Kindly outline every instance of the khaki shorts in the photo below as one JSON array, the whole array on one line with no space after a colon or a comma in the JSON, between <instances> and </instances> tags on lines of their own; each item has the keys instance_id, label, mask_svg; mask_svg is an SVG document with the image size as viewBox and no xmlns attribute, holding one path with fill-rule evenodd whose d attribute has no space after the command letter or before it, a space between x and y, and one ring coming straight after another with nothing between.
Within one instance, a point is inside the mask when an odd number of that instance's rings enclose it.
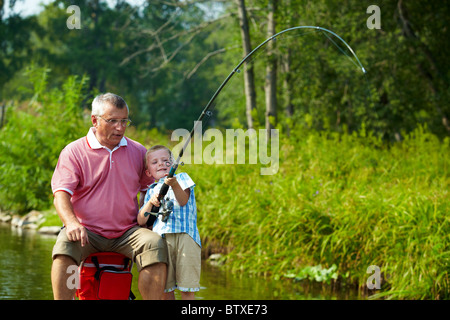
<instances>
[{"instance_id":1,"label":"khaki shorts","mask_svg":"<svg viewBox=\"0 0 450 320\"><path fill-rule=\"evenodd\" d=\"M131 259L136 263L138 271L155 263L163 262L167 264L167 250L165 242L158 234L146 228L137 226L129 229L120 238L109 239L87 230L89 243L82 247L80 241L70 241L67 237L65 228L63 228L59 234L53 249L52 255L53 259L58 255L64 255L69 256L75 261L77 265L91 254L97 252L103 252L108 251L120 253Z\"/></svg>"},{"instance_id":2,"label":"khaki shorts","mask_svg":"<svg viewBox=\"0 0 450 320\"><path fill-rule=\"evenodd\" d=\"M186 292L192 292L199 291L200 287L201 259L201 247L186 233L177 233L171 234L164 234L164 239L166 240L168 253L168 272L165 292L170 292L176 289Z\"/></svg>"}]
</instances>

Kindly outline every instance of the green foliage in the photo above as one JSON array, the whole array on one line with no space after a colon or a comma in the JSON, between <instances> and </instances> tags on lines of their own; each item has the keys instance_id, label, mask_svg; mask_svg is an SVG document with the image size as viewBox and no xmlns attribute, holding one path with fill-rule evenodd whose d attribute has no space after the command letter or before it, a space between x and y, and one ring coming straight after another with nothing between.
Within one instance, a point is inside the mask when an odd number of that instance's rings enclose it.
<instances>
[{"instance_id":1,"label":"green foliage","mask_svg":"<svg viewBox=\"0 0 450 320\"><path fill-rule=\"evenodd\" d=\"M330 268L324 269L321 265L313 266L307 266L299 271L297 274L293 273L289 273L283 276L286 278L291 278L297 281L301 281L307 279L311 281L324 282L330 283L332 279L335 280L338 278L338 273L336 272L337 268L336 264L333 264Z\"/></svg>"},{"instance_id":2,"label":"green foliage","mask_svg":"<svg viewBox=\"0 0 450 320\"><path fill-rule=\"evenodd\" d=\"M163 129L189 128L216 89L242 57L242 43L234 2L224 2L192 1L185 4L148 1L136 6L125 1L110 2L89 0L56 0L49 3L39 15L26 18L16 16L0 20L0 80L2 100L23 98L16 92L22 81L21 71L32 62L50 67L54 73L48 87L60 87L69 75L89 75L88 92L114 92L124 97L129 105L134 125ZM371 2L355 0L337 1L322 0L312 1L279 1L275 14L277 31L296 26L320 26L334 31L352 46L368 72L365 77L352 61L351 53L337 40L318 31L306 30L288 33L276 39L276 51L278 62L277 127L287 130L295 122L308 129L334 131L359 131L363 126L387 140L398 139L425 123L438 137L447 137L449 130L449 63L444 52L449 52L448 31L444 17L449 16L449 7L434 3L378 1L381 12L381 30L367 29L366 22L369 16L366 11ZM217 127L246 127L245 101L242 73L235 75L218 97L212 122ZM264 88L267 51L262 48L249 61L254 67L257 106L253 113L256 128L265 124L265 97ZM267 38L267 0L247 0L252 49ZM81 8L81 29L70 30L66 27L67 7L74 3ZM284 70L288 61L290 72Z\"/></svg>"},{"instance_id":3,"label":"green foliage","mask_svg":"<svg viewBox=\"0 0 450 320\"><path fill-rule=\"evenodd\" d=\"M86 127L80 106L84 96L84 89L87 79L74 76L67 78L61 89L55 88L48 91L47 84L47 78L49 72L48 68L30 67L26 71L31 91L24 86L22 90L31 96L30 101L21 103L17 102L8 108L6 116L6 125L0 130L0 209L23 214L32 209L47 209L52 201L50 182L60 152L68 143L85 134Z\"/></svg>"},{"instance_id":4,"label":"green foliage","mask_svg":"<svg viewBox=\"0 0 450 320\"><path fill-rule=\"evenodd\" d=\"M260 176L259 165L192 165L185 168L196 182L196 197L198 202L199 226L205 248L210 247L227 252L226 265L232 270L280 278L284 275L296 278L312 278L324 281L338 279L341 283L358 284L364 291L369 274L365 273L370 264L379 266L383 275L382 290L378 292L389 298L428 299L448 299L449 286L448 269L450 254L448 205L450 147L448 138L441 142L425 128L419 128L405 138L403 143L387 144L380 138L364 130L353 134L316 132L300 133L280 141L280 171L274 176Z\"/></svg>"}]
</instances>

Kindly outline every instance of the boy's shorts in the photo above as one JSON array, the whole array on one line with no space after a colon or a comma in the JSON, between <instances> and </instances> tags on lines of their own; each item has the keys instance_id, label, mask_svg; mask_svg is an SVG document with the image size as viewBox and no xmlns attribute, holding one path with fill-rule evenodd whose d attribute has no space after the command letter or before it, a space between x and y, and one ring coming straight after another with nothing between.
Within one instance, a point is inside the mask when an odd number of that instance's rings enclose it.
<instances>
[{"instance_id":1,"label":"boy's shorts","mask_svg":"<svg viewBox=\"0 0 450 320\"><path fill-rule=\"evenodd\" d=\"M167 244L168 254L168 272L165 292L170 292L176 289L185 292L195 292L200 290L201 256L201 247L186 233L168 233L163 235Z\"/></svg>"},{"instance_id":2,"label":"boy's shorts","mask_svg":"<svg viewBox=\"0 0 450 320\"><path fill-rule=\"evenodd\" d=\"M167 250L165 242L158 234L148 229L137 226L129 229L119 238L108 239L91 231L87 230L89 243L82 247L80 241L69 241L66 234L66 228L62 229L53 248L52 256L54 260L57 255L65 255L71 257L77 265L91 254L97 252L104 252L108 251L120 253L133 260L136 264L138 271L155 263L163 262L167 264Z\"/></svg>"}]
</instances>

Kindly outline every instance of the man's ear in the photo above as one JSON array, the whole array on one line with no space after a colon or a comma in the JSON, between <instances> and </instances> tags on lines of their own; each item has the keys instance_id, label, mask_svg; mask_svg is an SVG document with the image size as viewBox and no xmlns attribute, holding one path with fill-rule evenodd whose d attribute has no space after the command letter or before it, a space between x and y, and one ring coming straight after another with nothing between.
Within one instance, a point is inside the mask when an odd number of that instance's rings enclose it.
<instances>
[{"instance_id":1,"label":"man's ear","mask_svg":"<svg viewBox=\"0 0 450 320\"><path fill-rule=\"evenodd\" d=\"M92 115L91 116L91 121L94 127L98 127L97 126L99 122L98 118L96 117L98 116Z\"/></svg>"}]
</instances>

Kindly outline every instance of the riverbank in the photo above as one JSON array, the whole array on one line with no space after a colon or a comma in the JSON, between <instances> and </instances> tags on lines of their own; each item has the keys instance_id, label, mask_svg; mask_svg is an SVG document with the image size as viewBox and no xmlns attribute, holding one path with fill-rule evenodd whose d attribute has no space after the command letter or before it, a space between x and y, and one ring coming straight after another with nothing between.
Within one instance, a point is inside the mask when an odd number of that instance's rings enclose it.
<instances>
[{"instance_id":1,"label":"riverbank","mask_svg":"<svg viewBox=\"0 0 450 320\"><path fill-rule=\"evenodd\" d=\"M55 221L54 215L58 216L55 211L49 210L41 212L41 211L32 210L27 214L22 216L10 214L4 212L0 212L0 222L8 223L14 228L26 229L35 230L40 234L53 235L58 235L61 229L61 224L59 220L60 225L54 225L58 223L58 221Z\"/></svg>"}]
</instances>

